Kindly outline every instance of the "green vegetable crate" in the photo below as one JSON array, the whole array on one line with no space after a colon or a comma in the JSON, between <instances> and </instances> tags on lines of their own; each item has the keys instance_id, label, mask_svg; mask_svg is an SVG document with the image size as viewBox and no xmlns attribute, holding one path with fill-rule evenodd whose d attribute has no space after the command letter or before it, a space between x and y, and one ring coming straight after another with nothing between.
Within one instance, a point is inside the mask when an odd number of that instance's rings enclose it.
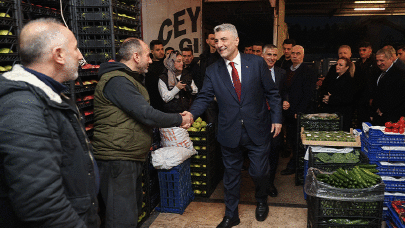
<instances>
[{"instance_id":1,"label":"green vegetable crate","mask_svg":"<svg viewBox=\"0 0 405 228\"><path fill-rule=\"evenodd\" d=\"M327 114L329 113L320 113L308 114L298 113L297 136L297 148L295 149L297 160L295 178L295 186L303 185L304 181L304 163L305 147L301 139L301 127L307 130L320 131L337 131L342 130L343 124L343 119L339 113Z\"/></svg>"},{"instance_id":2,"label":"green vegetable crate","mask_svg":"<svg viewBox=\"0 0 405 228\"><path fill-rule=\"evenodd\" d=\"M312 167L317 168L326 172L332 172L337 170L337 169L342 167L347 169L352 168L358 164L362 163L363 164L368 164L369 161L366 155L361 151L356 149L349 153L343 154L345 153L327 153L321 152L317 153L312 151L312 148L309 149L309 154L308 167Z\"/></svg>"},{"instance_id":3,"label":"green vegetable crate","mask_svg":"<svg viewBox=\"0 0 405 228\"><path fill-rule=\"evenodd\" d=\"M196 197L209 197L215 189L217 185L223 177L223 165L221 156L220 147L218 143L215 138L215 129L214 125L210 123L206 127L206 131L188 131L191 140L192 140L194 148L198 151L198 154L191 157L191 162L190 166L192 187Z\"/></svg>"},{"instance_id":4,"label":"green vegetable crate","mask_svg":"<svg viewBox=\"0 0 405 228\"><path fill-rule=\"evenodd\" d=\"M311 196L308 195L308 218L307 227L314 228L340 227L355 228L381 228L382 222L382 217L383 201L365 202L342 201L338 200L332 200Z\"/></svg>"},{"instance_id":5,"label":"green vegetable crate","mask_svg":"<svg viewBox=\"0 0 405 228\"><path fill-rule=\"evenodd\" d=\"M361 143L360 136L353 136L353 129L350 129L350 132L336 131L308 131L307 129L301 128L301 138L303 145L323 146L342 147L361 147Z\"/></svg>"}]
</instances>

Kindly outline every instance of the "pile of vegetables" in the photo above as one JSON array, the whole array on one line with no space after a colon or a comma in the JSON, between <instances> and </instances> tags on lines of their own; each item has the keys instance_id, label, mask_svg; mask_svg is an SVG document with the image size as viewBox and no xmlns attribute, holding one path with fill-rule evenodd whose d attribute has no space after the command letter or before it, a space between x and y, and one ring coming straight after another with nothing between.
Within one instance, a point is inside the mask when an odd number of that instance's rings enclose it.
<instances>
[{"instance_id":1,"label":"pile of vegetables","mask_svg":"<svg viewBox=\"0 0 405 228\"><path fill-rule=\"evenodd\" d=\"M351 133L343 131L305 131L303 132L306 136L306 140L313 141L332 141L351 142L356 142L356 140L355 136Z\"/></svg>"},{"instance_id":2,"label":"pile of vegetables","mask_svg":"<svg viewBox=\"0 0 405 228\"><path fill-rule=\"evenodd\" d=\"M405 225L405 201L401 200L395 200L397 201L392 201L391 204L393 208L397 214L403 225L404 223Z\"/></svg>"},{"instance_id":3,"label":"pile of vegetables","mask_svg":"<svg viewBox=\"0 0 405 228\"><path fill-rule=\"evenodd\" d=\"M395 123L390 122L386 122L385 125L385 132L390 132L403 134L404 133L405 125L405 117L401 117L399 121Z\"/></svg>"},{"instance_id":4,"label":"pile of vegetables","mask_svg":"<svg viewBox=\"0 0 405 228\"><path fill-rule=\"evenodd\" d=\"M331 155L330 155L327 153L317 153L313 156L316 158L316 161L324 163L358 163L360 160L360 152L357 150L352 151L354 152L346 153L334 153Z\"/></svg>"},{"instance_id":5,"label":"pile of vegetables","mask_svg":"<svg viewBox=\"0 0 405 228\"><path fill-rule=\"evenodd\" d=\"M317 180L328 184L338 188L356 189L367 188L377 184L381 182L381 177L375 174L378 170L376 169L376 165L365 164L356 166L352 170L348 170L341 168L337 169L334 173L330 174L317 174Z\"/></svg>"},{"instance_id":6,"label":"pile of vegetables","mask_svg":"<svg viewBox=\"0 0 405 228\"><path fill-rule=\"evenodd\" d=\"M361 225L365 225L369 224L369 221L361 219L356 219L352 220L348 219L341 219L335 218L337 219L331 219L327 220L327 223L337 224L350 225L357 225L355 224Z\"/></svg>"}]
</instances>

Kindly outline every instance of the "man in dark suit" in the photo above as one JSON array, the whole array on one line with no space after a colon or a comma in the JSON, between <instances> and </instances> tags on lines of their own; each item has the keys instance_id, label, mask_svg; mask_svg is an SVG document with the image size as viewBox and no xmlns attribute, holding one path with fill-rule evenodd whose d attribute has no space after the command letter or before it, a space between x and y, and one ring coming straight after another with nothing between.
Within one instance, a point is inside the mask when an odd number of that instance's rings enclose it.
<instances>
[{"instance_id":1,"label":"man in dark suit","mask_svg":"<svg viewBox=\"0 0 405 228\"><path fill-rule=\"evenodd\" d=\"M233 227L240 223L238 208L240 196L241 170L243 163L242 148L248 149L248 155L250 159L249 173L254 181L256 188L255 196L257 201L256 216L257 221L264 221L267 217L269 210L267 203L268 196L267 192L269 176L269 156L271 136L277 136L281 129L281 100L266 64L263 58L258 56L238 53L239 38L235 26L227 23L214 27L216 47L222 58L208 67L202 89L189 111L194 119L203 113L215 96L219 107L218 141L221 145L222 154L225 171L224 175L225 201L226 208L224 220L216 227ZM271 109L269 113L266 103L266 99Z\"/></svg>"},{"instance_id":2,"label":"man in dark suit","mask_svg":"<svg viewBox=\"0 0 405 228\"><path fill-rule=\"evenodd\" d=\"M400 68L393 63L392 58L392 54L389 50L385 49L380 49L376 54L377 65L380 69L382 71L378 78L377 77L376 86L373 95L373 100L372 105L374 109L374 116L373 121L374 125L379 125L383 126L387 121L397 122L401 116L405 115L405 94L404 90L405 86L405 72Z\"/></svg>"},{"instance_id":3,"label":"man in dark suit","mask_svg":"<svg viewBox=\"0 0 405 228\"><path fill-rule=\"evenodd\" d=\"M293 155L288 164L285 170L281 171L281 175L290 175L295 173L297 154L298 153L297 140L298 135L297 128L298 121L297 120L298 113L312 113L314 105L311 103L315 89L316 81L316 76L312 70L307 65L303 63L304 55L304 47L297 45L292 48L291 54L291 58L293 65L286 71L286 79L284 84L284 88L286 92L287 100L283 102L283 106L289 106L283 113L285 123L287 130L287 142L293 147Z\"/></svg>"},{"instance_id":4,"label":"man in dark suit","mask_svg":"<svg viewBox=\"0 0 405 228\"><path fill-rule=\"evenodd\" d=\"M283 89L283 85L285 80L285 70L279 67L275 66L277 59L278 51L276 46L272 44L268 44L264 46L262 56L266 62L270 71L273 82L274 81L283 101L287 100L286 99L286 95ZM269 194L269 196L273 197L277 197L278 193L277 189L274 184L275 176L278 164L279 157L279 153L281 150L284 136L281 132L277 137L272 138L270 154L269 158L270 166Z\"/></svg>"}]
</instances>

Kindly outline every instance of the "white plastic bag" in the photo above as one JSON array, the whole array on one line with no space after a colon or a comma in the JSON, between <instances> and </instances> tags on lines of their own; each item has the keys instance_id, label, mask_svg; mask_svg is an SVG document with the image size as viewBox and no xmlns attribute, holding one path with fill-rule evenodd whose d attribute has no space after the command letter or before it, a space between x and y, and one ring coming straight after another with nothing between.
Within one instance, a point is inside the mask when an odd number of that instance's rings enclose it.
<instances>
[{"instance_id":1,"label":"white plastic bag","mask_svg":"<svg viewBox=\"0 0 405 228\"><path fill-rule=\"evenodd\" d=\"M192 141L191 141L187 130L177 127L174 127L170 128L160 128L161 146L164 147L183 147L188 149L195 153L197 153L198 152L194 149Z\"/></svg>"},{"instance_id":2,"label":"white plastic bag","mask_svg":"<svg viewBox=\"0 0 405 228\"><path fill-rule=\"evenodd\" d=\"M170 169L180 164L189 158L193 155L197 153L194 149L194 152L186 148L182 147L164 147L162 148L161 148L151 152L153 166L157 169Z\"/></svg>"}]
</instances>

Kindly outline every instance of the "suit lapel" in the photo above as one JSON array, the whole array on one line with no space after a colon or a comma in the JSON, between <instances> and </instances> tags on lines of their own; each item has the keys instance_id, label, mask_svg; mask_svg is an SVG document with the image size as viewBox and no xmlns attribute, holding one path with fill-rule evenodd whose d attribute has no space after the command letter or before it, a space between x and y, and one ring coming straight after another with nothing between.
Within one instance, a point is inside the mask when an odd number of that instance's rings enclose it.
<instances>
[{"instance_id":1,"label":"suit lapel","mask_svg":"<svg viewBox=\"0 0 405 228\"><path fill-rule=\"evenodd\" d=\"M229 73L226 64L225 66L225 61L222 59L220 64L218 66L218 73L221 78L221 80L226 88L231 94L233 98L237 101L239 101L236 93L235 89L231 80L231 77ZM242 87L243 89L243 86Z\"/></svg>"},{"instance_id":2,"label":"suit lapel","mask_svg":"<svg viewBox=\"0 0 405 228\"><path fill-rule=\"evenodd\" d=\"M274 66L275 82L277 88L279 88L280 80L281 80L280 76L281 77L279 69Z\"/></svg>"},{"instance_id":3,"label":"suit lapel","mask_svg":"<svg viewBox=\"0 0 405 228\"><path fill-rule=\"evenodd\" d=\"M248 91L248 87L250 78L250 74L249 61L248 56L241 54L241 72L242 76L241 95L241 100L240 102L242 103L247 91Z\"/></svg>"}]
</instances>

